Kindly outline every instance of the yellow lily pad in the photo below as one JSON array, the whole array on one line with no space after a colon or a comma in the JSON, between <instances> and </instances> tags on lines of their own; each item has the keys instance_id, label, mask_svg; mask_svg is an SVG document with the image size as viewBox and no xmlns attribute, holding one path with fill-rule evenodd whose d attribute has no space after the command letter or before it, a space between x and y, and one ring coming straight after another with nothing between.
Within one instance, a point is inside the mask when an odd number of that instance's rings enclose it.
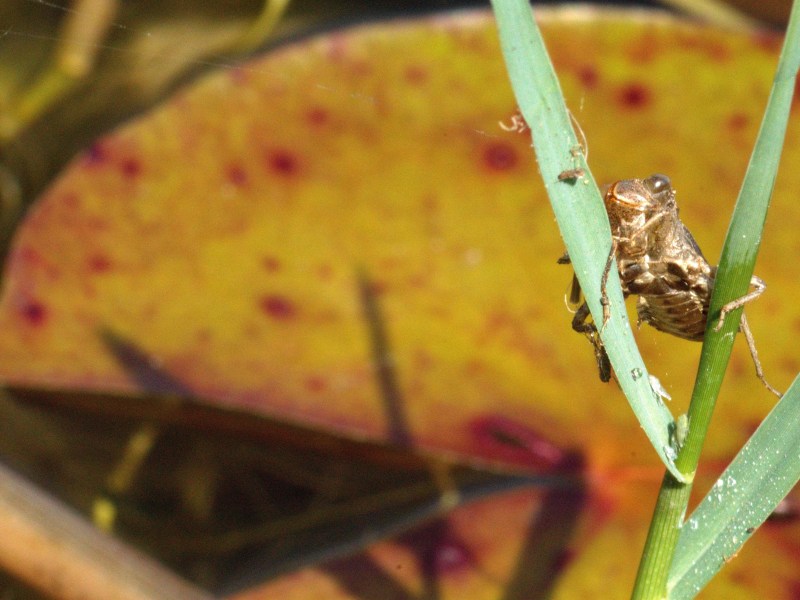
<instances>
[{"instance_id":1,"label":"yellow lily pad","mask_svg":"<svg viewBox=\"0 0 800 600\"><path fill-rule=\"evenodd\" d=\"M563 472L581 465L589 490L566 563L553 566L555 598L597 594L614 577L627 595L661 469L616 386L599 383L591 347L571 327L563 299L572 274L555 263L563 250L525 134L505 129L515 111L491 19L484 12L462 14L368 26L297 42L234 69L210 75L142 118L99 141L75 161L39 201L15 239L0 313L0 378L14 385L119 391L135 396L143 387L104 342L107 331L134 345L203 401L350 436L388 442L507 470ZM667 172L677 189L683 217L711 260L717 254L769 88L779 46L776 38L720 32L649 13L636 16L568 10L547 15L541 24L571 108L588 138L590 165L600 182ZM460 568L418 569L397 540L378 545L359 559L383 566L365 586L393 581L399 594L421 593L428 578L441 583L442 598L491 598L513 583L514 561L526 559L524 526L537 506L529 492L459 509L451 521L464 528ZM799 369L794 339L800 326L792 297L798 281L784 257L795 255L797 173L781 173L757 271L771 288L747 311L769 379L782 389ZM715 470L734 454L773 401L754 376L744 344L738 345L706 453ZM685 410L700 346L644 328L639 335L649 368L674 397L674 412ZM294 574L268 588L272 597L365 597L329 573L351 572L357 562ZM783 569L775 547L798 545L782 533L765 541L753 582ZM793 163L798 124L791 123L784 165ZM738 585L727 568L717 586Z\"/></svg>"}]
</instances>

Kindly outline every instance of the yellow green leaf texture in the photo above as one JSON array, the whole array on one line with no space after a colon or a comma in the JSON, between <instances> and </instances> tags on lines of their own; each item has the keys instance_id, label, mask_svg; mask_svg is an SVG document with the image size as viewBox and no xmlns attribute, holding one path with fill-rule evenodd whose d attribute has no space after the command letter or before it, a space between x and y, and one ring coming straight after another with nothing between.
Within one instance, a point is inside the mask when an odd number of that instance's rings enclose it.
<instances>
[{"instance_id":1,"label":"yellow green leaf texture","mask_svg":"<svg viewBox=\"0 0 800 600\"><path fill-rule=\"evenodd\" d=\"M360 26L289 44L251 61L208 75L154 110L99 141L76 158L33 208L14 240L0 308L0 378L13 385L126 392L159 391L157 382L142 381L108 344L109 334L134 347L201 401L359 439L385 442L509 472L581 474L581 488L523 490L468 504L441 521L344 557L279 578L241 598L423 598L434 592L442 599L627 597L662 470L615 383L600 383L591 346L570 328L571 315L564 301L572 272L555 261L564 252L532 155L529 133L509 130L515 110L491 16L482 11ZM571 109L588 140L589 161L598 182L667 173L677 190L682 217L712 263L716 259L766 100L781 40L765 34L732 34L643 11L629 15L568 9L542 15L542 29ZM798 123L793 119L756 272L770 287L747 311L767 377L781 389L800 371L797 257ZM768 524L709 588L709 598L797 597L798 525L792 520ZM737 344L705 456L707 472L719 472L770 408L774 399L757 381L743 340ZM685 410L701 346L644 328L637 334L649 369L672 395L675 415Z\"/></svg>"}]
</instances>

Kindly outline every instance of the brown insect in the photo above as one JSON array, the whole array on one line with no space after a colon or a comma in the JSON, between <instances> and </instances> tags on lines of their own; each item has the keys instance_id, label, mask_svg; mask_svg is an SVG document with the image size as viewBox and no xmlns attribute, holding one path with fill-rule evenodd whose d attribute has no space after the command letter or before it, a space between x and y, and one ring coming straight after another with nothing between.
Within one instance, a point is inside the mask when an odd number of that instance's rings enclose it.
<instances>
[{"instance_id":1,"label":"brown insect","mask_svg":"<svg viewBox=\"0 0 800 600\"><path fill-rule=\"evenodd\" d=\"M576 168L563 171L558 175L558 181L573 181L579 179L585 175L585 170L582 168Z\"/></svg>"},{"instance_id":2,"label":"brown insect","mask_svg":"<svg viewBox=\"0 0 800 600\"><path fill-rule=\"evenodd\" d=\"M605 286L615 257L624 297L636 294L638 321L647 323L659 330L691 341L701 341L704 336L716 271L706 260L696 242L679 217L674 190L668 177L657 174L645 179L619 180L608 188L604 200L612 232L612 244L601 284L604 325L611 314ZM608 381L610 373L607 357L595 324L587 321L590 315L588 305L584 302L575 313L572 324L573 329L587 336L593 345L603 381ZM723 306L715 329L719 331L728 312L742 307L762 294L767 285L755 275L750 281L753 291ZM766 381L745 315L741 315L740 330L745 336L759 379L773 394L782 395ZM577 304L581 292L574 277L570 301ZM567 264L570 258L566 254L558 262Z\"/></svg>"}]
</instances>

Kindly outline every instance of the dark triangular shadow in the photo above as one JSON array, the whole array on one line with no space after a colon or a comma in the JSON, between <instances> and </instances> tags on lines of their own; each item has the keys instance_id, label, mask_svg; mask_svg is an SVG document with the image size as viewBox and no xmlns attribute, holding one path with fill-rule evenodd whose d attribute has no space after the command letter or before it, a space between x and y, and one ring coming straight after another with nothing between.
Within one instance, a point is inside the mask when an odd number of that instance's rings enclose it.
<instances>
[{"instance_id":1,"label":"dark triangular shadow","mask_svg":"<svg viewBox=\"0 0 800 600\"><path fill-rule=\"evenodd\" d=\"M287 536L263 536L259 549L253 547L246 557L239 554L220 589L229 592L242 589L295 569L316 564L357 597L367 600L401 599L434 600L440 597L444 557L453 556L452 548L470 552L450 527L446 515L455 505L445 505L425 459L413 451L413 440L404 409L385 321L379 306L379 294L364 272L358 274L358 287L368 328L379 391L385 406L393 449L377 445L367 453L388 452L399 454L394 462L410 461L417 466L404 467L394 475L387 471L380 485L391 501L378 505L365 497L367 510L347 510L361 505L358 497L350 498L339 507L323 508L319 515L331 514L318 522L309 518L305 528ZM564 490L563 473L574 473L575 461L571 456L569 466L555 472L562 481L526 476L506 476L457 467L452 470L453 490L458 496L458 504L510 490L528 487L560 485L561 489L548 493L545 505L533 525L505 600L516 600L546 597L557 574L557 565L583 502L582 490ZM195 398L192 388L165 371L135 344L105 330L102 339L133 380L143 389L170 397ZM413 551L423 582L422 589L411 597L391 572L360 551L367 545L391 537ZM279 439L301 440L322 434L298 430L290 435L280 432L298 428L277 422L270 426ZM325 434L326 441L318 443L323 452L330 452L331 447L352 446L345 454L361 455L361 443L338 441L332 446L333 435ZM374 467L356 461L351 469L363 476ZM388 467L378 462L375 473ZM290 523L295 517L290 515L284 519Z\"/></svg>"},{"instance_id":2,"label":"dark triangular shadow","mask_svg":"<svg viewBox=\"0 0 800 600\"><path fill-rule=\"evenodd\" d=\"M370 280L364 269L358 269L357 274L358 289L365 321L367 325L372 353L373 366L387 418L390 442L404 448L411 448L413 443L405 412L387 331L386 322L378 301L377 288Z\"/></svg>"},{"instance_id":3,"label":"dark triangular shadow","mask_svg":"<svg viewBox=\"0 0 800 600\"><path fill-rule=\"evenodd\" d=\"M551 596L556 582L570 561L571 557L568 548L578 519L586 504L586 492L584 484L577 479L568 487L555 487L544 493L544 500L542 506L535 519L531 524L523 546L520 551L515 569L501 600L545 600Z\"/></svg>"},{"instance_id":4,"label":"dark triangular shadow","mask_svg":"<svg viewBox=\"0 0 800 600\"><path fill-rule=\"evenodd\" d=\"M107 348L134 383L144 391L155 394L185 398L197 397L195 391L184 382L171 375L158 365L151 357L135 344L109 329L101 329L99 335Z\"/></svg>"}]
</instances>

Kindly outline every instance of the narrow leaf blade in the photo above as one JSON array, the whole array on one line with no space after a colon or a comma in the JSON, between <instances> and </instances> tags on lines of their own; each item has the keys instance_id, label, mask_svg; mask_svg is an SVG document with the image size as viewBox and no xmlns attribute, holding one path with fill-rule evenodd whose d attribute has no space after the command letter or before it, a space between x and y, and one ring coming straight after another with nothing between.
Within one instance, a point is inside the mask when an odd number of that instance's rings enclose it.
<instances>
[{"instance_id":1,"label":"narrow leaf blade","mask_svg":"<svg viewBox=\"0 0 800 600\"><path fill-rule=\"evenodd\" d=\"M610 229L602 200L579 145L560 87L529 5L524 0L508 1L494 0L493 4L506 65L519 107L530 128L539 168L573 266L596 322L602 322L602 311L600 286L610 245ZM621 387L642 427L665 466L680 481L686 480L675 466L669 433L673 425L672 415L652 388L645 365L636 345L627 316L616 269L611 269L608 290L612 316L604 328L602 338ZM573 168L581 168L584 174L575 182L560 181L559 174Z\"/></svg>"},{"instance_id":2,"label":"narrow leaf blade","mask_svg":"<svg viewBox=\"0 0 800 600\"><path fill-rule=\"evenodd\" d=\"M790 388L724 472L682 528L669 578L670 599L693 598L741 547L800 479L800 376Z\"/></svg>"}]
</instances>

